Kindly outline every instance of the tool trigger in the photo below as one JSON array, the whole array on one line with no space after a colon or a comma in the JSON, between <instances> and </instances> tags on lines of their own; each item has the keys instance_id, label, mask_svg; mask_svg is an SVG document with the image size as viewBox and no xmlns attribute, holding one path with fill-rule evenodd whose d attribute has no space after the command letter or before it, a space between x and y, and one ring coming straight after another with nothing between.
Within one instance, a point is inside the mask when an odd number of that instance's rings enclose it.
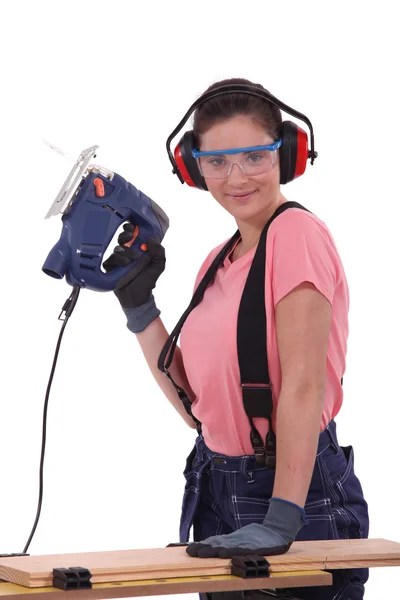
<instances>
[{"instance_id":1,"label":"tool trigger","mask_svg":"<svg viewBox=\"0 0 400 600\"><path fill-rule=\"evenodd\" d=\"M137 238L139 234L139 227L137 226L134 227L133 235L132 239L123 245L130 248Z\"/></svg>"}]
</instances>

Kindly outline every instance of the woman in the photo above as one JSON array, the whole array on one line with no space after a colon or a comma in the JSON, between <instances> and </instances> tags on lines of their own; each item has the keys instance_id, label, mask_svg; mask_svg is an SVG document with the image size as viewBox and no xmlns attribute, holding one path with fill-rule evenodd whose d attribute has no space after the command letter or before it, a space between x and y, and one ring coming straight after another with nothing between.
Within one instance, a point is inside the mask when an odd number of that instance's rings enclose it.
<instances>
[{"instance_id":1,"label":"woman","mask_svg":"<svg viewBox=\"0 0 400 600\"><path fill-rule=\"evenodd\" d=\"M345 273L336 246L326 225L302 206L293 207L282 194L279 146L283 120L278 106L256 95L229 91L197 105L193 123L194 157L205 186L220 205L235 218L239 233L197 306L186 317L180 342L166 376L156 366L168 337L151 293L165 265L163 247L150 239L148 265L132 282L115 291L127 316L129 330L135 332L147 362L162 390L190 427L202 427L185 469L186 485L181 518L181 542L187 542L193 524L195 541L186 550L193 556L231 556L245 552L272 554L287 552L292 541L368 537L368 508L353 468L353 449L339 447L334 419L340 409L343 396L341 381L345 368L347 343L349 297ZM257 459L250 434L253 430L244 409L238 358L237 328L240 303L248 274L267 223L265 283L266 346L273 405L271 418L254 418L254 428L276 448L276 463ZM334 571L332 587L298 588L294 596L310 600L362 600L368 573L366 569ZM132 227L128 224L105 268L129 263L135 255L125 244L132 240ZM216 256L226 247L225 242L210 252L196 279L196 289ZM207 92L223 85L242 84L265 89L244 79L228 79L212 85ZM191 410L186 411L176 391L190 400Z\"/></svg>"}]
</instances>

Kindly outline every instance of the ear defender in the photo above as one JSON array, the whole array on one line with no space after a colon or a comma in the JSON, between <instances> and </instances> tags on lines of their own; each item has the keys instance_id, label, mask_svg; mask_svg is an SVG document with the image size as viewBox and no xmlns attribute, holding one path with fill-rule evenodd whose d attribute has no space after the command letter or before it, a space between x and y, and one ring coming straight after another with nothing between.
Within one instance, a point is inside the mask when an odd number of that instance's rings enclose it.
<instances>
[{"instance_id":1,"label":"ear defender","mask_svg":"<svg viewBox=\"0 0 400 600\"><path fill-rule=\"evenodd\" d=\"M195 137L192 130L189 130L183 135L175 149L174 156L176 164L185 183L192 187L195 187L201 190L208 191L204 177L202 176L196 160L192 155L192 151L196 146Z\"/></svg>"},{"instance_id":2,"label":"ear defender","mask_svg":"<svg viewBox=\"0 0 400 600\"><path fill-rule=\"evenodd\" d=\"M291 121L283 121L281 128L282 145L279 150L280 176L280 184L287 184L303 174L305 171L308 157L308 138L306 132ZM175 149L174 156L177 166L183 179L186 184L204 191L208 190L204 177L202 176L196 160L192 154L192 150L196 148L195 138L192 129L183 135Z\"/></svg>"},{"instance_id":3,"label":"ear defender","mask_svg":"<svg viewBox=\"0 0 400 600\"><path fill-rule=\"evenodd\" d=\"M308 156L308 138L306 132L291 121L283 121L281 128L282 145L279 150L280 174L280 183L285 184L290 182L301 175L305 172Z\"/></svg>"}]
</instances>

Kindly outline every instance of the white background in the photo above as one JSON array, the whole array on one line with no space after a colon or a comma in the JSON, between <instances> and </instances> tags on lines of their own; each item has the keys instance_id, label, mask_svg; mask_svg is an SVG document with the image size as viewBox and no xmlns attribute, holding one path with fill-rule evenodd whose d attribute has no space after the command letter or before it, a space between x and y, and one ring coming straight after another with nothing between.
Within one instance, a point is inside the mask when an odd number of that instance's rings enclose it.
<instances>
[{"instance_id":1,"label":"white background","mask_svg":"<svg viewBox=\"0 0 400 600\"><path fill-rule=\"evenodd\" d=\"M165 239L167 269L157 285L156 298L169 331L187 306L198 268L209 250L235 232L235 223L208 194L182 186L172 173L165 149L166 138L195 99L214 81L239 75L261 83L283 101L309 116L314 126L318 159L304 176L284 189L287 198L304 204L326 222L333 233L346 270L351 291L350 336L343 408L337 420L340 443L355 446L355 466L370 506L370 536L400 540L398 495L399 345L400 326L398 305L399 209L398 159L399 153L398 31L394 2L348 2L229 1L97 2L10 2L1 4L1 237L1 434L0 553L23 550L36 514L43 400L60 325L58 314L71 289L65 282L45 277L40 268L61 231L61 218L43 219L72 165L42 143L44 137L76 158L83 148L98 143L97 162L119 173L161 205L170 217L171 227ZM196 435L179 418L156 386L114 295L83 291L65 334L49 405L44 501L41 519L29 551L34 554L160 547L177 540L184 462ZM398 589L399 568L372 569L365 598L374 600Z\"/></svg>"}]
</instances>

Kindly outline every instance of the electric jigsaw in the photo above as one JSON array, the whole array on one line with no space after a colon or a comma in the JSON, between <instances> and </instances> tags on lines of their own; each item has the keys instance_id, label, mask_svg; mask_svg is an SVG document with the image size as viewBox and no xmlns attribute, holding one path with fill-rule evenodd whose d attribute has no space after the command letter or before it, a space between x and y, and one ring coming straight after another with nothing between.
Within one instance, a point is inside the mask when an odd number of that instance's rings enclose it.
<instances>
[{"instance_id":1,"label":"electric jigsaw","mask_svg":"<svg viewBox=\"0 0 400 600\"><path fill-rule=\"evenodd\" d=\"M161 243L169 226L169 219L163 210L151 199L115 172L90 162L95 157L98 146L94 145L84 150L80 153L57 196L46 215L47 218L61 213L63 226L59 240L51 250L42 267L43 272L56 279L61 279L65 276L66 280L73 288L60 313L59 320L63 321L56 348L46 392L43 413L42 443L39 474L39 496L37 513L33 527L22 553L0 554L0 556L26 556L40 518L43 494L43 472L46 438L48 402L64 330L77 302L81 288L85 288L96 291L111 291L123 286L126 274L132 280L148 263L143 258L148 256L146 242L150 237ZM125 267L118 266L107 272L102 266L105 253L118 230L127 220L133 224L133 239L126 244L135 251L135 260ZM65 152L46 142L54 150L65 156Z\"/></svg>"},{"instance_id":2,"label":"electric jigsaw","mask_svg":"<svg viewBox=\"0 0 400 600\"><path fill-rule=\"evenodd\" d=\"M57 279L65 277L68 284L96 291L109 291L117 289L119 283L130 270L135 268L147 252L146 240L152 238L161 243L169 226L169 219L163 210L151 199L118 174L96 164L88 164L95 157L98 146L93 146L82 151L45 217L47 218L61 213L63 225L59 240L51 250L42 268L47 275ZM139 258L127 267L116 267L110 272L106 272L102 267L104 255L118 229L129 220L134 226L133 240L128 245L138 252Z\"/></svg>"}]
</instances>

